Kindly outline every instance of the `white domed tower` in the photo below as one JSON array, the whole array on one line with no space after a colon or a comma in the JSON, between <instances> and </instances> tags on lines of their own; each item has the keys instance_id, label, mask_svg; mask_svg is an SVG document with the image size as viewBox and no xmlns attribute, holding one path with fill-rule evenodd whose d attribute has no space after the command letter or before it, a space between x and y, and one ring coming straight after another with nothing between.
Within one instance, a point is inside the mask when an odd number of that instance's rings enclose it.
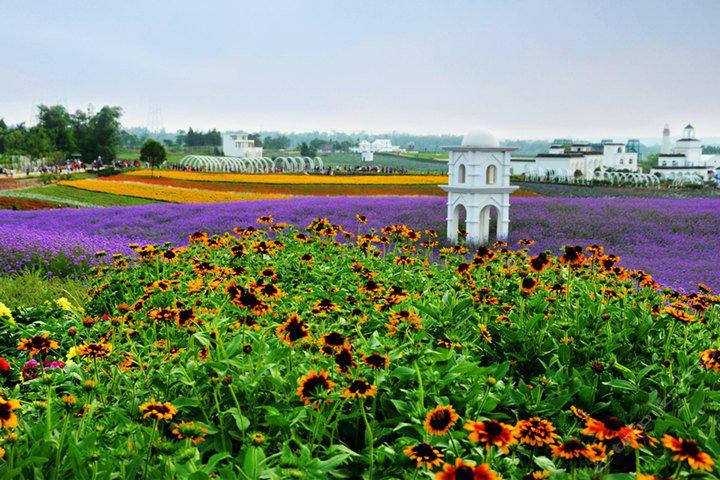
<instances>
[{"instance_id":1,"label":"white domed tower","mask_svg":"<svg viewBox=\"0 0 720 480\"><path fill-rule=\"evenodd\" d=\"M445 147L449 153L448 170L448 185L439 186L448 193L447 212L447 238L454 242L458 239L457 231L461 214L464 208L466 218L467 242L475 246L489 241L490 223L490 214L492 209L497 210L497 239L507 239L509 224L510 193L519 187L510 186L511 152L517 149L501 147L496 137L487 131L476 130L468 133L463 139L461 147Z\"/></svg>"}]
</instances>

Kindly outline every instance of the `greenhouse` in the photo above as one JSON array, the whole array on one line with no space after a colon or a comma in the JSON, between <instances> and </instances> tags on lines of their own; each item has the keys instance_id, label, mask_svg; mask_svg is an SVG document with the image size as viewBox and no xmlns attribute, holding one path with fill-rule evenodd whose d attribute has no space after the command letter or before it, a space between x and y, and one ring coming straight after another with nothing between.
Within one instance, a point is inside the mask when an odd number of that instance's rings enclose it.
<instances>
[{"instance_id":1,"label":"greenhouse","mask_svg":"<svg viewBox=\"0 0 720 480\"><path fill-rule=\"evenodd\" d=\"M210 172L266 173L293 173L323 169L323 160L319 157L304 157L294 156L270 158L266 157L229 157L189 155L180 160L177 165L195 170Z\"/></svg>"}]
</instances>

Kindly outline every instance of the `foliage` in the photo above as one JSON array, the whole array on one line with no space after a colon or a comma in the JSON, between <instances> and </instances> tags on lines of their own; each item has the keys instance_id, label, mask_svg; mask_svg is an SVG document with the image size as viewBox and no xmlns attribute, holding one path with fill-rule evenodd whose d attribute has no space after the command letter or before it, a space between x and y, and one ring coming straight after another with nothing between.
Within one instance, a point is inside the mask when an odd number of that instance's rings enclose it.
<instances>
[{"instance_id":1,"label":"foliage","mask_svg":"<svg viewBox=\"0 0 720 480\"><path fill-rule=\"evenodd\" d=\"M299 149L300 153L301 156L314 157L317 155L317 147L313 146L312 141L310 145L304 142L300 145Z\"/></svg>"},{"instance_id":2,"label":"foliage","mask_svg":"<svg viewBox=\"0 0 720 480\"><path fill-rule=\"evenodd\" d=\"M0 125L0 153L17 154L26 155L34 159L41 158L49 158L55 161L79 153L84 161L93 161L101 157L106 162L115 158L115 149L119 141L120 129L119 120L122 114L122 108L105 106L96 113L89 109L85 111L78 110L73 114L68 113L63 105L47 106L38 104L38 124L28 129L22 124L10 127Z\"/></svg>"},{"instance_id":3,"label":"foliage","mask_svg":"<svg viewBox=\"0 0 720 480\"><path fill-rule=\"evenodd\" d=\"M190 127L187 132L180 131L175 142L179 145L184 145L189 147L200 146L218 146L222 145L222 138L220 132L214 129L207 131L208 132L195 131Z\"/></svg>"},{"instance_id":4,"label":"foliage","mask_svg":"<svg viewBox=\"0 0 720 480\"><path fill-rule=\"evenodd\" d=\"M75 305L84 305L87 287L82 281L65 278L50 277L39 271L26 271L21 274L9 276L0 276L0 301L12 308L40 306L47 301L62 297L69 298Z\"/></svg>"},{"instance_id":5,"label":"foliage","mask_svg":"<svg viewBox=\"0 0 720 480\"><path fill-rule=\"evenodd\" d=\"M432 478L431 470L451 471L457 459L483 464L484 478L520 478L538 469L556 478L635 478L635 472L666 477L712 465L720 450L713 426L718 422L717 357L699 357L715 349L720 298L709 294L689 296L660 292L645 274L624 270L598 247L586 250L566 249L561 257L529 257L523 248L498 245L468 253L463 247L434 251L435 236L398 225L373 234L360 222L349 231L318 218L303 232L274 223L269 215L258 219L270 229L243 229L216 238L197 232L186 249L157 245L137 249L142 261L120 258L94 276L84 311L66 300L10 311L15 323L0 322L0 354L8 363L4 399L21 402L13 437L4 441L0 477L27 477L40 470L55 478L109 477L182 478ZM665 434L686 439L680 458L657 440ZM523 422L537 416L546 428L533 431ZM425 452L426 457L411 459L414 451Z\"/></svg>"},{"instance_id":6,"label":"foliage","mask_svg":"<svg viewBox=\"0 0 720 480\"><path fill-rule=\"evenodd\" d=\"M167 158L167 154L163 145L156 141L149 138L144 144L140 152L140 156L139 158L141 162L147 162L152 168L153 173L155 168L163 164Z\"/></svg>"}]
</instances>

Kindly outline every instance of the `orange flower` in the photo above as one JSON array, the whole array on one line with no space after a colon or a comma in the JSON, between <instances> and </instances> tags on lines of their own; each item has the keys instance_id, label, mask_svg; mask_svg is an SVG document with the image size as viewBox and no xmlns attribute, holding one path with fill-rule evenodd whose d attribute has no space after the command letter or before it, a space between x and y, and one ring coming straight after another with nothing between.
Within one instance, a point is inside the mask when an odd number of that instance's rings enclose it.
<instances>
[{"instance_id":1,"label":"orange flower","mask_svg":"<svg viewBox=\"0 0 720 480\"><path fill-rule=\"evenodd\" d=\"M509 453L509 446L518 442L511 426L494 420L487 420L480 422L469 420L466 424L464 428L471 432L469 435L470 440L475 443L484 443L488 450L494 445L500 448L505 454Z\"/></svg>"},{"instance_id":2,"label":"orange flower","mask_svg":"<svg viewBox=\"0 0 720 480\"><path fill-rule=\"evenodd\" d=\"M554 425L550 422L536 417L526 420L522 420L517 423L515 427L515 433L521 444L528 444L534 446L540 446L549 445L555 443L557 436Z\"/></svg>"},{"instance_id":3,"label":"orange flower","mask_svg":"<svg viewBox=\"0 0 720 480\"><path fill-rule=\"evenodd\" d=\"M289 316L285 323L276 329L276 334L282 341L291 345L302 340L302 339L310 337L308 330L308 326L297 314L293 312Z\"/></svg>"},{"instance_id":4,"label":"orange flower","mask_svg":"<svg viewBox=\"0 0 720 480\"><path fill-rule=\"evenodd\" d=\"M432 435L443 435L448 432L457 421L459 417L452 406L443 406L439 405L427 414L424 424L428 432Z\"/></svg>"},{"instance_id":5,"label":"orange flower","mask_svg":"<svg viewBox=\"0 0 720 480\"><path fill-rule=\"evenodd\" d=\"M562 458L570 460L579 458L585 456L587 448L583 443L576 439L570 439L568 441L556 444L551 446L551 450L554 457L558 458Z\"/></svg>"},{"instance_id":6,"label":"orange flower","mask_svg":"<svg viewBox=\"0 0 720 480\"><path fill-rule=\"evenodd\" d=\"M593 435L599 440L603 441L617 438L624 444L632 446L634 448L639 448L640 446L637 441L639 434L635 429L629 426L625 426L617 417L610 417L604 421L598 420L590 417L585 420L586 428L580 432L587 435Z\"/></svg>"},{"instance_id":7,"label":"orange flower","mask_svg":"<svg viewBox=\"0 0 720 480\"><path fill-rule=\"evenodd\" d=\"M594 463L600 462L606 459L608 455L606 450L606 446L599 442L587 445L587 448L584 454L587 459ZM609 453L612 454L612 451Z\"/></svg>"},{"instance_id":8,"label":"orange flower","mask_svg":"<svg viewBox=\"0 0 720 480\"><path fill-rule=\"evenodd\" d=\"M465 463L461 458L457 458L454 465L447 463L443 466L443 471L435 473L435 480L501 480L497 473L490 469L489 464L485 463L476 467L474 463L469 461Z\"/></svg>"},{"instance_id":9,"label":"orange flower","mask_svg":"<svg viewBox=\"0 0 720 480\"><path fill-rule=\"evenodd\" d=\"M716 373L720 368L720 350L714 349L710 349L704 351L700 353L701 360L700 361L700 365L707 370L713 369Z\"/></svg>"},{"instance_id":10,"label":"orange flower","mask_svg":"<svg viewBox=\"0 0 720 480\"><path fill-rule=\"evenodd\" d=\"M20 351L28 351L31 357L38 354L42 354L44 355L50 351L58 348L57 342L48 338L50 334L47 332L41 335L37 335L29 339L25 338L21 339L17 348Z\"/></svg>"},{"instance_id":11,"label":"orange flower","mask_svg":"<svg viewBox=\"0 0 720 480\"><path fill-rule=\"evenodd\" d=\"M149 402L140 406L139 409L144 412L143 418L147 418L153 416L159 420L163 420L165 419L170 420L178 411L170 402L157 402L154 397Z\"/></svg>"},{"instance_id":12,"label":"orange flower","mask_svg":"<svg viewBox=\"0 0 720 480\"><path fill-rule=\"evenodd\" d=\"M424 464L430 471L437 466L441 465L443 463L442 459L443 455L436 449L428 443L420 443L420 444L408 446L404 451L404 454L417 461L417 468L422 468Z\"/></svg>"},{"instance_id":13,"label":"orange flower","mask_svg":"<svg viewBox=\"0 0 720 480\"><path fill-rule=\"evenodd\" d=\"M18 426L18 420L17 416L12 412L22 407L18 400L7 400L0 396L0 425L5 428L14 428Z\"/></svg>"},{"instance_id":14,"label":"orange flower","mask_svg":"<svg viewBox=\"0 0 720 480\"><path fill-rule=\"evenodd\" d=\"M695 316L686 312L683 310L675 308L668 306L666 306L664 311L677 320L688 323L695 322Z\"/></svg>"},{"instance_id":15,"label":"orange flower","mask_svg":"<svg viewBox=\"0 0 720 480\"><path fill-rule=\"evenodd\" d=\"M333 390L335 383L329 380L327 372L324 369L319 372L312 370L308 372L308 374L302 376L298 383L297 393L307 406L313 403L317 405L319 401L318 397Z\"/></svg>"},{"instance_id":16,"label":"orange flower","mask_svg":"<svg viewBox=\"0 0 720 480\"><path fill-rule=\"evenodd\" d=\"M364 398L370 396L374 396L377 391L377 386L373 385L369 383L363 379L356 379L346 388L343 394L346 398Z\"/></svg>"},{"instance_id":17,"label":"orange flower","mask_svg":"<svg viewBox=\"0 0 720 480\"><path fill-rule=\"evenodd\" d=\"M662 440L663 445L673 453L673 460L680 462L686 460L692 469L707 471L712 471L712 467L715 463L711 457L706 453L702 452L699 447L697 442L693 440L686 440L681 437L677 439L665 433Z\"/></svg>"}]
</instances>

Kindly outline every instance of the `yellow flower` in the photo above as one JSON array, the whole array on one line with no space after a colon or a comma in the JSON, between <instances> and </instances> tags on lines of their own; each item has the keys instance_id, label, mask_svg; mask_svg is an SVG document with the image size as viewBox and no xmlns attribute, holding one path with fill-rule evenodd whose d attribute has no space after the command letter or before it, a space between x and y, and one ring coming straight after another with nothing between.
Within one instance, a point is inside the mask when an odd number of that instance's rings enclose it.
<instances>
[{"instance_id":1,"label":"yellow flower","mask_svg":"<svg viewBox=\"0 0 720 480\"><path fill-rule=\"evenodd\" d=\"M9 322L14 324L15 322L10 310L4 303L0 302L0 319L4 318Z\"/></svg>"},{"instance_id":2,"label":"yellow flower","mask_svg":"<svg viewBox=\"0 0 720 480\"><path fill-rule=\"evenodd\" d=\"M288 195L222 191L177 187L171 187L137 182L110 180L84 179L83 180L61 181L59 184L85 190L164 201L174 203L210 203L252 200L290 198Z\"/></svg>"},{"instance_id":3,"label":"yellow flower","mask_svg":"<svg viewBox=\"0 0 720 480\"><path fill-rule=\"evenodd\" d=\"M262 184L321 184L325 185L329 184L342 185L346 184L359 185L434 185L447 182L447 175L412 175L390 176L373 175L361 176L330 176L295 174L253 174L192 172L164 170L155 172L155 177L182 180L228 182ZM126 173L131 176L149 177L151 172L147 170L140 170ZM133 182L95 181L102 183L131 183Z\"/></svg>"},{"instance_id":4,"label":"yellow flower","mask_svg":"<svg viewBox=\"0 0 720 480\"><path fill-rule=\"evenodd\" d=\"M56 299L55 301L56 305L64 310L69 311L70 311L74 308L70 302L67 298L63 297Z\"/></svg>"}]
</instances>

